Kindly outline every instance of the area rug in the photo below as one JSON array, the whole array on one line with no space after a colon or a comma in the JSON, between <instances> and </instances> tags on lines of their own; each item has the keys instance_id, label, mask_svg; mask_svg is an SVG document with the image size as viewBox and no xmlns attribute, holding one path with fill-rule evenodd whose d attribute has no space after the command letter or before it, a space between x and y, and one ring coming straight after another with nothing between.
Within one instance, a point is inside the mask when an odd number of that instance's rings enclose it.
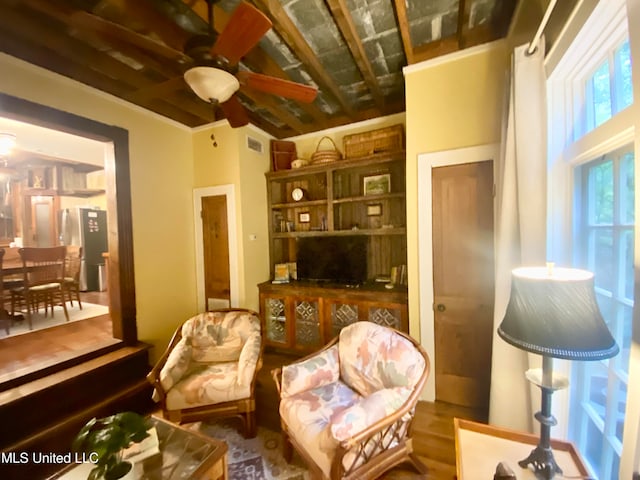
<instances>
[{"instance_id":1,"label":"area rug","mask_svg":"<svg viewBox=\"0 0 640 480\"><path fill-rule=\"evenodd\" d=\"M238 432L238 423L231 420L222 420L215 422L200 422L193 424L193 428L208 436L225 441L228 446L228 471L230 480L309 480L310 476L301 460L294 454L292 464L288 464L284 459L282 453L282 439L280 433L259 427L256 438L246 439Z\"/></svg>"},{"instance_id":2,"label":"area rug","mask_svg":"<svg viewBox=\"0 0 640 480\"><path fill-rule=\"evenodd\" d=\"M46 318L44 315L44 308L37 313L32 315L32 321L33 329L30 331L26 318L20 321L14 321L10 328L10 332L8 336L4 328L0 329L0 338L11 337L67 323L63 311L62 307L55 307L53 318L50 312ZM107 306L100 305L82 302L82 309L79 308L78 304L75 300L72 308L68 303L67 310L69 314L69 322L72 322L107 314L109 310Z\"/></svg>"}]
</instances>

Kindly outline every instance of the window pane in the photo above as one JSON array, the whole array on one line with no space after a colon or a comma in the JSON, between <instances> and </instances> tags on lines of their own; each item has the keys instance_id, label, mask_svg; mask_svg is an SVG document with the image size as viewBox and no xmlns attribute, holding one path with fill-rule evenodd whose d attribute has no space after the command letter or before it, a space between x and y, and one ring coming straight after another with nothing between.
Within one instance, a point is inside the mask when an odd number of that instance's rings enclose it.
<instances>
[{"instance_id":1,"label":"window pane","mask_svg":"<svg viewBox=\"0 0 640 480\"><path fill-rule=\"evenodd\" d=\"M590 421L587 431L587 435L589 439L585 453L586 459L589 462L596 472L600 472L601 455L603 448L603 436L601 431Z\"/></svg>"},{"instance_id":2,"label":"window pane","mask_svg":"<svg viewBox=\"0 0 640 480\"><path fill-rule=\"evenodd\" d=\"M615 282L614 272L615 262L613 244L613 229L606 229L596 230L594 241L594 260L593 269L595 277L595 286L610 292L614 292Z\"/></svg>"},{"instance_id":3,"label":"window pane","mask_svg":"<svg viewBox=\"0 0 640 480\"><path fill-rule=\"evenodd\" d=\"M622 339L617 338L621 351L618 360L625 370L628 370L630 352L632 337L632 307L624 305L622 314L623 314L624 331L623 332ZM623 440L621 436L619 440Z\"/></svg>"},{"instance_id":4,"label":"window pane","mask_svg":"<svg viewBox=\"0 0 640 480\"><path fill-rule=\"evenodd\" d=\"M624 298L630 301L633 301L634 295L633 289L634 283L634 268L633 264L634 254L634 236L632 230L626 230L621 233L620 246L620 256L621 282L624 282L620 289Z\"/></svg>"},{"instance_id":5,"label":"window pane","mask_svg":"<svg viewBox=\"0 0 640 480\"><path fill-rule=\"evenodd\" d=\"M606 366L603 362L597 361L592 362L587 362L587 366L584 370L587 376L589 396L588 403L601 421L604 422L606 408L608 377L608 371Z\"/></svg>"},{"instance_id":6,"label":"window pane","mask_svg":"<svg viewBox=\"0 0 640 480\"><path fill-rule=\"evenodd\" d=\"M631 68L631 57L628 39L615 53L614 57L615 65L615 70L616 80L615 84L616 92L616 111L620 111L633 103L633 98Z\"/></svg>"},{"instance_id":7,"label":"window pane","mask_svg":"<svg viewBox=\"0 0 640 480\"><path fill-rule=\"evenodd\" d=\"M634 156L633 151L624 155L620 163L620 222L623 224L633 224L635 215L634 212L634 192L635 188L634 183Z\"/></svg>"},{"instance_id":8,"label":"window pane","mask_svg":"<svg viewBox=\"0 0 640 480\"><path fill-rule=\"evenodd\" d=\"M608 62L605 62L597 69L590 81L591 81L593 92L594 122L596 127L600 125L612 117L611 102L610 79L609 66Z\"/></svg>"},{"instance_id":9,"label":"window pane","mask_svg":"<svg viewBox=\"0 0 640 480\"><path fill-rule=\"evenodd\" d=\"M594 225L609 224L613 224L613 161L609 160L598 164L589 168L588 192L587 190L589 209L589 224Z\"/></svg>"}]
</instances>

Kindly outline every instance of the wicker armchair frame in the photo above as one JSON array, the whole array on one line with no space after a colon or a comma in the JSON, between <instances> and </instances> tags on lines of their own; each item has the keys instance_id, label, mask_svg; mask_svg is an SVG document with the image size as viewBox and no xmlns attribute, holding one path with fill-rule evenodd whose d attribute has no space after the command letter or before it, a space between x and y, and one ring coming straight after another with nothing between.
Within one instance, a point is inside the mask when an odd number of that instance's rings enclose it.
<instances>
[{"instance_id":1,"label":"wicker armchair frame","mask_svg":"<svg viewBox=\"0 0 640 480\"><path fill-rule=\"evenodd\" d=\"M417 341L403 332L390 328L395 332L410 341L425 359L425 369L406 402L393 414L379 421L345 441L339 443L332 462L330 480L372 480L380 477L383 473L404 462L408 462L417 470L420 475L426 478L427 468L419 459L413 450L411 432L416 406L430 372L430 361L427 353ZM287 423L281 418L285 460L290 461L293 447L305 461L313 473L314 479L323 479L327 478L311 456L291 434ZM299 363L314 357L337 344L340 337L336 337L321 349L295 362ZM271 371L278 393L281 394L282 371L281 367ZM344 468L343 458L349 451L356 453L350 467ZM388 448L393 441L398 442L394 447ZM357 465L361 459L361 465Z\"/></svg>"},{"instance_id":2,"label":"wicker armchair frame","mask_svg":"<svg viewBox=\"0 0 640 480\"><path fill-rule=\"evenodd\" d=\"M255 413L256 406L255 399L255 385L258 372L262 366L263 360L264 338L263 332L261 330L261 344L259 356L250 387L250 396L243 399L184 409L171 410L166 407L166 392L163 388L160 381L160 373L173 349L182 337L182 327L187 320L177 327L168 346L158 361L147 376L147 380L153 385L160 398L160 403L164 418L179 424L215 418L230 417L237 417L242 421L244 438L252 438L256 436L257 432ZM243 312L252 314L260 320L259 314L252 310L240 308L215 309L210 312Z\"/></svg>"}]
</instances>

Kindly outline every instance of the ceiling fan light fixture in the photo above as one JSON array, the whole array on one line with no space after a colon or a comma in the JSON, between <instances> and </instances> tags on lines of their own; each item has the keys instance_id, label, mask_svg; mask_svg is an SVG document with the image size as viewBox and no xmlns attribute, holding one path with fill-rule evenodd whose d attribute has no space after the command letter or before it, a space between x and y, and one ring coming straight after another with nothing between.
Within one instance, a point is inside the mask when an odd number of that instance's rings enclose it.
<instances>
[{"instance_id":1,"label":"ceiling fan light fixture","mask_svg":"<svg viewBox=\"0 0 640 480\"><path fill-rule=\"evenodd\" d=\"M0 132L0 156L9 155L15 146L16 144L16 135L11 133Z\"/></svg>"},{"instance_id":2,"label":"ceiling fan light fixture","mask_svg":"<svg viewBox=\"0 0 640 480\"><path fill-rule=\"evenodd\" d=\"M199 98L207 102L214 102L223 103L229 99L240 87L239 82L235 76L223 70L212 67L201 66L192 68L185 72L184 77L186 82Z\"/></svg>"}]
</instances>

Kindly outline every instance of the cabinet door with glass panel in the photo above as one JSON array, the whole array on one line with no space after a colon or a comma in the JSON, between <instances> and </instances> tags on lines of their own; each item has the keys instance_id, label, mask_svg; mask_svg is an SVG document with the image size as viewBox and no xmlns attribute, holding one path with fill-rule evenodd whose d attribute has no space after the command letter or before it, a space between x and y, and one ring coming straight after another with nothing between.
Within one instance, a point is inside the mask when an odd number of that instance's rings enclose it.
<instances>
[{"instance_id":1,"label":"cabinet door with glass panel","mask_svg":"<svg viewBox=\"0 0 640 480\"><path fill-rule=\"evenodd\" d=\"M263 320L263 334L266 345L286 347L290 346L291 340L288 331L286 317L287 319L287 297L278 295L260 294L260 303L261 317Z\"/></svg>"}]
</instances>

